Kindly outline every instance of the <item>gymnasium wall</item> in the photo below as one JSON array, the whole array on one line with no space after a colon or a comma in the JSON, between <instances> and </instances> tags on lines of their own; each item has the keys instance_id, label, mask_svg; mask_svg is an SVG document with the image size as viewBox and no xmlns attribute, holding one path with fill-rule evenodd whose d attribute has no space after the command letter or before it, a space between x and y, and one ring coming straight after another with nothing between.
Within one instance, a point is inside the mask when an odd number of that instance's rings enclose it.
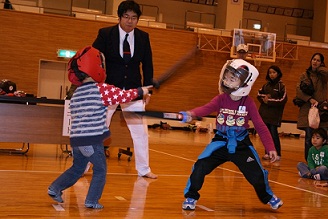
<instances>
[{"instance_id":1,"label":"gymnasium wall","mask_svg":"<svg viewBox=\"0 0 328 219\"><path fill-rule=\"evenodd\" d=\"M30 93L37 94L39 63L39 59L58 60L56 52L58 48L77 50L93 42L97 34L98 29L113 24L97 21L85 20L69 17L21 12L0 9L0 20L1 24L0 33L0 79L6 78L16 82L18 89ZM229 53L199 51L196 55L180 68L178 72L169 79L159 90L155 91L151 101L147 108L149 110L171 111L175 112L192 108L206 103L217 94L217 84L221 68L229 57ZM153 51L154 66L156 78L169 69L194 47L197 43L197 34L193 32L140 27L145 31L149 32ZM289 99L285 111L283 119L289 121L297 121L298 108L292 104L292 99L295 95L295 87L300 74L309 66L309 62L313 53L320 52L328 58L328 49L299 46L298 60L294 61L278 59L274 64L279 66L283 73L283 79L287 88ZM265 81L266 72L271 63L262 62L259 68L260 75L251 92L251 97L256 98L257 91ZM226 37L225 41L229 42L232 38Z\"/></svg>"},{"instance_id":2,"label":"gymnasium wall","mask_svg":"<svg viewBox=\"0 0 328 219\"><path fill-rule=\"evenodd\" d=\"M321 23L326 19L318 17L325 16L322 9L327 7L326 3L322 0L311 1L307 0L291 0L287 1L283 0L239 0L239 4L233 4L231 0L219 0L218 6L212 6L204 4L191 3L196 1L168 0L137 0L138 3L142 5L143 15L155 17L168 25L178 28L184 27L186 16L188 21L205 23L206 24L213 24L213 14L216 18L216 28L229 29L234 23L236 28L251 28L252 20L261 21L262 25L262 31L273 32L277 34L277 39L284 40L286 33L306 36L310 36L312 41L325 42L324 37L325 35L324 28L316 28L312 30L312 26ZM45 13L52 13L68 15L71 8L71 3L75 7L88 8L101 11L106 15L117 14L117 7L121 0L78 0L73 1L61 0L48 0L44 1L40 0L11 0L12 3L21 4L26 4L28 3L36 5L37 1L39 6L44 7ZM314 12L315 16L312 20L295 16L287 16L250 10L244 4L270 7L290 10L297 9L305 10ZM220 7L227 8L227 4L231 6L233 5L244 9L243 11L235 10L230 10L229 17L233 17L238 22L227 22L230 24L226 26L226 16ZM201 12L202 15L190 12ZM238 15L233 13L243 13Z\"/></svg>"}]
</instances>

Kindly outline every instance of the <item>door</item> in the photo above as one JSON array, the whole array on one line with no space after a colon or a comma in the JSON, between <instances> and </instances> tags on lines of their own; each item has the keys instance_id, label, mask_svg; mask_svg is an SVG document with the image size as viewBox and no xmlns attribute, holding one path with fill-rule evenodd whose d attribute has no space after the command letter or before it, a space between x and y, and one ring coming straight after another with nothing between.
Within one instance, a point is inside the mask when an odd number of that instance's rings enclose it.
<instances>
[{"instance_id":1,"label":"door","mask_svg":"<svg viewBox=\"0 0 328 219\"><path fill-rule=\"evenodd\" d=\"M39 69L38 95L38 97L46 97L49 99L64 99L69 88L70 87L70 83L67 77L67 62L63 62L50 60L40 60Z\"/></svg>"}]
</instances>

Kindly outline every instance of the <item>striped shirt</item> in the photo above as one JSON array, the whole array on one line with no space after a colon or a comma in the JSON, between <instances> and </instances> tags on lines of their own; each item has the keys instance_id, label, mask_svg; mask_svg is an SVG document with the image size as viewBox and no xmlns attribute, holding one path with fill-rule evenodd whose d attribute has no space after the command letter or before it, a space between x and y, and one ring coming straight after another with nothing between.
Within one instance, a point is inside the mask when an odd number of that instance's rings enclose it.
<instances>
[{"instance_id":1,"label":"striped shirt","mask_svg":"<svg viewBox=\"0 0 328 219\"><path fill-rule=\"evenodd\" d=\"M87 82L78 87L71 98L70 105L71 119L70 142L71 146L84 146L97 144L101 144L110 134L109 130L106 124L107 105L112 105L129 102L137 98L143 94L141 87L137 89L123 90L114 86L103 83Z\"/></svg>"}]
</instances>

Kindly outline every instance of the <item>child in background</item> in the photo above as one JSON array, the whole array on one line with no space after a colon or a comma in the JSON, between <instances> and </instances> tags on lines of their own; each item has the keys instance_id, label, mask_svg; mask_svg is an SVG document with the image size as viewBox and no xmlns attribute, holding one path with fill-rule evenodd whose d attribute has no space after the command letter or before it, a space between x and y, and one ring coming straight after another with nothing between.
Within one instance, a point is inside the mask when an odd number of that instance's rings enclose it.
<instances>
[{"instance_id":1,"label":"child in background","mask_svg":"<svg viewBox=\"0 0 328 219\"><path fill-rule=\"evenodd\" d=\"M261 104L260 103L259 112L264 122L268 128L270 132L274 142L275 148L278 154L277 161L281 160L281 147L280 140L278 132L278 129L281 125L282 118L285 105L287 101L287 95L285 86L283 82L281 81L282 73L278 66L273 65L268 68L266 77L267 83L263 85L261 89L258 91L257 98ZM269 160L270 158L268 152L266 151L262 159Z\"/></svg>"},{"instance_id":2,"label":"child in background","mask_svg":"<svg viewBox=\"0 0 328 219\"><path fill-rule=\"evenodd\" d=\"M306 178L318 180L328 180L328 153L327 136L327 132L324 128L313 129L312 135L311 142L313 146L309 149L309 151L307 159L307 164L300 162L297 164L297 168L301 177Z\"/></svg>"},{"instance_id":3,"label":"child in background","mask_svg":"<svg viewBox=\"0 0 328 219\"><path fill-rule=\"evenodd\" d=\"M107 106L131 101L137 98L148 94L148 88L144 87L140 87L137 89L123 90L112 85L104 83L106 76L105 63L104 56L96 49L89 46L77 52L75 56L69 60L68 77L71 83L78 86L72 96L70 103L71 119L70 142L73 152L73 165L58 177L48 188L48 195L56 201L62 203L62 191L74 185L83 174L89 161L93 166L93 175L85 202L85 207L98 209L104 207L99 203L106 181L107 168L106 157L104 151L103 141L110 136L110 132L106 123Z\"/></svg>"},{"instance_id":4,"label":"child in background","mask_svg":"<svg viewBox=\"0 0 328 219\"><path fill-rule=\"evenodd\" d=\"M203 185L205 177L220 165L229 161L233 162L240 170L248 181L254 188L260 201L265 204L269 204L272 209L277 209L283 205L282 200L275 196L269 186L267 170L263 169L258 155L249 137L248 130L249 126L248 122L251 119L258 133L265 148L269 153L272 162L276 161L277 157L272 138L266 126L263 122L258 112L257 108L253 99L248 96L252 86L259 74L257 69L249 63L241 59L231 60L224 66L220 75L220 89L222 89L222 93L214 97L209 103L186 112L181 112L183 122L189 122L195 117L206 116L214 112L217 113L217 131L211 143L209 143L194 165L193 169L184 192L185 200L182 205L183 210L194 210L196 206L196 202L200 197L199 191Z\"/></svg>"}]
</instances>

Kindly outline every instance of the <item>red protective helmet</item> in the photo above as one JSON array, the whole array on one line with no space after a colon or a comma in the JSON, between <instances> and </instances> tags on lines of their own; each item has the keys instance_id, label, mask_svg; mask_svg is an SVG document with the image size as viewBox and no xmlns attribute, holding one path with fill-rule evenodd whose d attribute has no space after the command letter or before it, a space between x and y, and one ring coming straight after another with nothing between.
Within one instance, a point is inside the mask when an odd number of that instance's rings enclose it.
<instances>
[{"instance_id":1,"label":"red protective helmet","mask_svg":"<svg viewBox=\"0 0 328 219\"><path fill-rule=\"evenodd\" d=\"M70 60L68 64L68 78L71 83L78 86L82 84L82 82L86 77L86 75L90 77L95 81L99 83L105 81L106 77L105 59L103 54L98 50L91 46L87 46L76 53Z\"/></svg>"}]
</instances>

